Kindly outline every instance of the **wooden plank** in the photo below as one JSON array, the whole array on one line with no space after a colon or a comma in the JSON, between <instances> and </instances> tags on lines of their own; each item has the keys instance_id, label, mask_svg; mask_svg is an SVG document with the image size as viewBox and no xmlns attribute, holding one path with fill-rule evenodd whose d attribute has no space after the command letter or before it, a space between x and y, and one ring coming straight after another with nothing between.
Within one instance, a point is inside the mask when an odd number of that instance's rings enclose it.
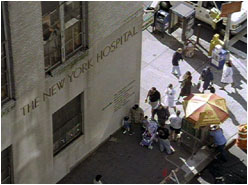
<instances>
[{"instance_id":1,"label":"wooden plank","mask_svg":"<svg viewBox=\"0 0 248 185\"><path fill-rule=\"evenodd\" d=\"M229 46L231 46L237 42L238 41L242 39L242 36L243 38L246 33L247 35L247 30L245 29L231 39L229 42Z\"/></svg>"},{"instance_id":2,"label":"wooden plank","mask_svg":"<svg viewBox=\"0 0 248 185\"><path fill-rule=\"evenodd\" d=\"M245 43L247 43L247 38L243 36L240 40Z\"/></svg>"},{"instance_id":3,"label":"wooden plank","mask_svg":"<svg viewBox=\"0 0 248 185\"><path fill-rule=\"evenodd\" d=\"M221 17L227 17L229 13L230 14L235 12L239 12L241 9L241 4L242 2L241 1L239 2L226 3L222 4L221 11Z\"/></svg>"},{"instance_id":4,"label":"wooden plank","mask_svg":"<svg viewBox=\"0 0 248 185\"><path fill-rule=\"evenodd\" d=\"M229 47L229 49L228 47L229 51L239 56L240 56L245 59L246 57L247 59L247 54L233 47Z\"/></svg>"}]
</instances>

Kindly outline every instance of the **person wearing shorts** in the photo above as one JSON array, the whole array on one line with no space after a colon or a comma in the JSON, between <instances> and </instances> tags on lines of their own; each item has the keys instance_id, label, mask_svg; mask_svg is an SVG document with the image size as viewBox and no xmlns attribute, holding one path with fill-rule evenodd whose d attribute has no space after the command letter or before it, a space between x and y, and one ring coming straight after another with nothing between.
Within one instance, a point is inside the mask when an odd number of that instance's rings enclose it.
<instances>
[{"instance_id":1,"label":"person wearing shorts","mask_svg":"<svg viewBox=\"0 0 248 185\"><path fill-rule=\"evenodd\" d=\"M153 115L153 110L155 110L161 103L161 95L159 91L154 87L152 87L149 91L145 100L146 104L147 102L148 96L149 98L149 105L150 103L152 110L151 108L151 112Z\"/></svg>"},{"instance_id":2,"label":"person wearing shorts","mask_svg":"<svg viewBox=\"0 0 248 185\"><path fill-rule=\"evenodd\" d=\"M177 114L172 114L169 118L170 124L171 136L171 140L174 141L176 140L176 136L179 134L180 134L181 131L182 119L183 118L179 117L181 112L179 110L175 113Z\"/></svg>"}]
</instances>

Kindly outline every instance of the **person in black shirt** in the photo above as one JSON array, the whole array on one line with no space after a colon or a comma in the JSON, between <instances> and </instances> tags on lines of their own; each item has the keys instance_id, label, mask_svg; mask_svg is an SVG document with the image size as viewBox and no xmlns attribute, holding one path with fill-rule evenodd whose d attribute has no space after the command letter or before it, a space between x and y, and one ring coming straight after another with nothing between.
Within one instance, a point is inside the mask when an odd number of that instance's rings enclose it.
<instances>
[{"instance_id":1,"label":"person in black shirt","mask_svg":"<svg viewBox=\"0 0 248 185\"><path fill-rule=\"evenodd\" d=\"M169 135L169 131L165 126L165 124L162 125L162 126L157 129L158 139L159 137L159 144L160 150L162 153L165 149L167 153L168 155L169 153L169 155L174 153L175 151L171 145L170 146Z\"/></svg>"},{"instance_id":2,"label":"person in black shirt","mask_svg":"<svg viewBox=\"0 0 248 185\"><path fill-rule=\"evenodd\" d=\"M182 52L182 48L178 48L176 52L174 54L172 59L172 63L173 67L172 70L172 74L174 74L178 76L179 79L181 75L181 74L179 66L179 60L182 60L183 62ZM177 71L177 74L174 72Z\"/></svg>"},{"instance_id":3,"label":"person in black shirt","mask_svg":"<svg viewBox=\"0 0 248 185\"><path fill-rule=\"evenodd\" d=\"M165 121L168 120L168 119L170 115L170 111L169 113L168 107L164 107L161 103L158 108L153 111L152 117L154 120L154 117L157 113L158 121L159 125L161 125L165 124Z\"/></svg>"},{"instance_id":4,"label":"person in black shirt","mask_svg":"<svg viewBox=\"0 0 248 185\"><path fill-rule=\"evenodd\" d=\"M145 100L146 104L147 102L148 96L149 98L149 104L150 104L152 108L151 112L153 113L153 110L157 108L159 105L160 103L161 105L161 96L159 91L157 91L155 87L152 87L149 91Z\"/></svg>"}]
</instances>

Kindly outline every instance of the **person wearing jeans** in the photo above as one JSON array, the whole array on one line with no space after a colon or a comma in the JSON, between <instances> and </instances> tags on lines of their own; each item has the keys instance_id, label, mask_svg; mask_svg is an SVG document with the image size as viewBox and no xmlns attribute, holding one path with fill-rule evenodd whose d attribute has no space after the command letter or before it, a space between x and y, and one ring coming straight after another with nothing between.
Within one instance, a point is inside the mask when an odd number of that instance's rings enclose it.
<instances>
[{"instance_id":1,"label":"person wearing jeans","mask_svg":"<svg viewBox=\"0 0 248 185\"><path fill-rule=\"evenodd\" d=\"M161 125L157 130L157 132L159 140L159 147L161 152L166 151L169 155L174 153L175 151L171 145L170 146L170 142L168 138L169 138L169 131L165 126L165 124Z\"/></svg>"},{"instance_id":2,"label":"person wearing jeans","mask_svg":"<svg viewBox=\"0 0 248 185\"><path fill-rule=\"evenodd\" d=\"M211 125L210 128L210 136L212 136L214 140L214 144L216 145L216 149L220 154L220 159L221 159L226 162L227 161L225 153L225 146L227 141L224 135L223 134L223 130L217 125Z\"/></svg>"},{"instance_id":3,"label":"person wearing jeans","mask_svg":"<svg viewBox=\"0 0 248 185\"><path fill-rule=\"evenodd\" d=\"M179 79L181 75L181 72L179 66L179 60L183 60L182 53L182 48L178 48L176 52L174 54L172 60L172 66L173 64L172 70L172 74L174 74L178 76ZM176 72L178 73L175 73Z\"/></svg>"}]
</instances>

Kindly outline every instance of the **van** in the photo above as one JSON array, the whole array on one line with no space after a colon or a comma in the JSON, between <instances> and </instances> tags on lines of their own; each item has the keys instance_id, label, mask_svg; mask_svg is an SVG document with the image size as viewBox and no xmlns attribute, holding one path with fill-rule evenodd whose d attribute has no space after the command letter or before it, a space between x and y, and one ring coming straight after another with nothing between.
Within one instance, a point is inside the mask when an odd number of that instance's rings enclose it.
<instances>
[{"instance_id":1,"label":"van","mask_svg":"<svg viewBox=\"0 0 248 185\"><path fill-rule=\"evenodd\" d=\"M227 18L225 17L220 17L221 11L221 7L223 3L227 3L229 1L161 1L160 4L160 8L164 8L168 11L171 6L174 6L180 3L186 3L194 8L196 12L196 19L197 19L210 25L213 29L218 31L222 33L222 35L225 31L225 28L227 24ZM241 10L242 11L233 13L231 16L230 32L233 36L237 34L247 27L247 14L248 2L243 0Z\"/></svg>"}]
</instances>

